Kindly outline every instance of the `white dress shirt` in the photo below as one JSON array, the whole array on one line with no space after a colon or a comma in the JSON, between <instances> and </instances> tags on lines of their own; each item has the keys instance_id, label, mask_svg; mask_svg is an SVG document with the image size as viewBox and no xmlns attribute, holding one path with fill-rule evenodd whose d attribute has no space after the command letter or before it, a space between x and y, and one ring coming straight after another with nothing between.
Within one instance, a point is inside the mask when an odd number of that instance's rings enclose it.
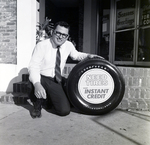
<instances>
[{"instance_id":1,"label":"white dress shirt","mask_svg":"<svg viewBox=\"0 0 150 145\"><path fill-rule=\"evenodd\" d=\"M29 68L28 69L29 73L29 77L30 81L34 84L37 82L40 82L41 75L48 76L54 78L55 74L56 55L57 49L58 48L53 48L49 38L38 43L35 48L33 52L33 54L29 64ZM80 52L76 50L74 46L70 41L66 41L63 45L61 45L60 49L61 59L61 63L60 65L61 69L61 73L62 73L66 63L66 61L69 55L73 60L79 60L79 61L87 57L88 54L86 53Z\"/></svg>"}]
</instances>

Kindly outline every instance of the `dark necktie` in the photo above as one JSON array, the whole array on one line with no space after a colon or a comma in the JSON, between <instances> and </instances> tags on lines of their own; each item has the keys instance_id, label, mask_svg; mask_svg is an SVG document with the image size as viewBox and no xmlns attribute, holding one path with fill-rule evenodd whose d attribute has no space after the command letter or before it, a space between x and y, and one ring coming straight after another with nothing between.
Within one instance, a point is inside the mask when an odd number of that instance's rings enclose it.
<instances>
[{"instance_id":1,"label":"dark necktie","mask_svg":"<svg viewBox=\"0 0 150 145\"><path fill-rule=\"evenodd\" d=\"M60 49L59 51L60 46L57 47L56 60L55 73L56 81L59 83L61 83L62 78L61 75L61 71L60 66L61 60Z\"/></svg>"}]
</instances>

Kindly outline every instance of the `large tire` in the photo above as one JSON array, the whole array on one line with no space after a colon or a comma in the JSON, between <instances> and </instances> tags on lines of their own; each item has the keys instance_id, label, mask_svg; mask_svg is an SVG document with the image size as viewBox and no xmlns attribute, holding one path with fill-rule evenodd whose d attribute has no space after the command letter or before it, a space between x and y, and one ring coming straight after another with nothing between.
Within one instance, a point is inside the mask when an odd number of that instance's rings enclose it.
<instances>
[{"instance_id":1,"label":"large tire","mask_svg":"<svg viewBox=\"0 0 150 145\"><path fill-rule=\"evenodd\" d=\"M124 79L120 71L117 67L106 60L97 58L93 58L91 59L86 59L80 62L73 68L68 77L67 86L67 91L70 101L74 107L78 109L82 112L86 114L96 115L105 114L111 111L117 107L121 101L123 97L125 89L125 84Z\"/></svg>"}]
</instances>

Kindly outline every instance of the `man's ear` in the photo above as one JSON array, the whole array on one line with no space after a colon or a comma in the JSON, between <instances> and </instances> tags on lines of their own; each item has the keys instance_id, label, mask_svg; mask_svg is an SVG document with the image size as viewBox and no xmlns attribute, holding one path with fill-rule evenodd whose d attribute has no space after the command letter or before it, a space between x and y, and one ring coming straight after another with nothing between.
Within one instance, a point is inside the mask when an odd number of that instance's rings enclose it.
<instances>
[{"instance_id":1,"label":"man's ear","mask_svg":"<svg viewBox=\"0 0 150 145\"><path fill-rule=\"evenodd\" d=\"M69 33L66 39L69 40L68 38L70 37Z\"/></svg>"}]
</instances>

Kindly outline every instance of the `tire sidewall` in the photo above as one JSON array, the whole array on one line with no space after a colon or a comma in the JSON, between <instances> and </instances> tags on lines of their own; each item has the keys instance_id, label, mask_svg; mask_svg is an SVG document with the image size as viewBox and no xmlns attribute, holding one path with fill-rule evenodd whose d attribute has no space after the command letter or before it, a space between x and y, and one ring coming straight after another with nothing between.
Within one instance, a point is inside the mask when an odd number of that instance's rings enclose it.
<instances>
[{"instance_id":1,"label":"tire sidewall","mask_svg":"<svg viewBox=\"0 0 150 145\"><path fill-rule=\"evenodd\" d=\"M73 105L81 111L87 114L104 114L111 111L112 110L118 106L118 105L121 101L123 97L124 91L124 80L122 75L118 68L116 66L105 60L104 60L96 58L92 59L86 59L79 63L74 67L69 75L67 85L68 95L70 100ZM108 73L111 77L112 78L114 83L114 87L112 95L105 101L101 103L95 104L89 102L84 99L79 91L78 86L80 78L87 72L91 70L95 70L96 69Z\"/></svg>"}]
</instances>

